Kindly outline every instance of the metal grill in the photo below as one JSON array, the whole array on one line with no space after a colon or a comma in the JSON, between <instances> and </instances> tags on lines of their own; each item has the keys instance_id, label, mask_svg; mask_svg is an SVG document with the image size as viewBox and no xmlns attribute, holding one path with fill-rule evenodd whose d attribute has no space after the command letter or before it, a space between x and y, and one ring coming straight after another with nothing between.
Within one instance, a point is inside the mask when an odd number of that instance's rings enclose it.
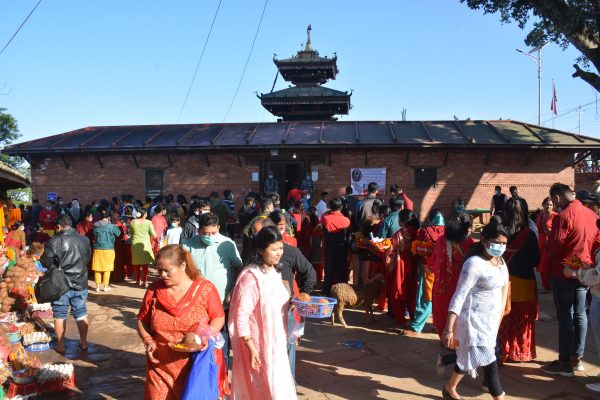
<instances>
[{"instance_id":1,"label":"metal grill","mask_svg":"<svg viewBox=\"0 0 600 400\"><path fill-rule=\"evenodd\" d=\"M151 192L158 191L162 191L163 187L163 180L164 170L146 170L146 191L153 191Z\"/></svg>"}]
</instances>

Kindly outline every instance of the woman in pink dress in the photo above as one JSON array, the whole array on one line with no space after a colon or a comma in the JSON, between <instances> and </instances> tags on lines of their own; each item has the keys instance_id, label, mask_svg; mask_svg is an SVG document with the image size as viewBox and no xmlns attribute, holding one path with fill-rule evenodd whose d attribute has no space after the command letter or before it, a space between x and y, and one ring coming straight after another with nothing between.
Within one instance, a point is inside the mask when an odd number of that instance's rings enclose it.
<instances>
[{"instance_id":1,"label":"woman in pink dress","mask_svg":"<svg viewBox=\"0 0 600 400\"><path fill-rule=\"evenodd\" d=\"M291 373L287 350L287 316L290 295L283 284L279 264L283 251L282 236L275 227L265 227L254 238L257 251L254 262L250 263L240 274L234 289L230 305L228 329L232 348L235 358L232 368L232 400L290 400L297 399L295 384Z\"/></svg>"}]
</instances>

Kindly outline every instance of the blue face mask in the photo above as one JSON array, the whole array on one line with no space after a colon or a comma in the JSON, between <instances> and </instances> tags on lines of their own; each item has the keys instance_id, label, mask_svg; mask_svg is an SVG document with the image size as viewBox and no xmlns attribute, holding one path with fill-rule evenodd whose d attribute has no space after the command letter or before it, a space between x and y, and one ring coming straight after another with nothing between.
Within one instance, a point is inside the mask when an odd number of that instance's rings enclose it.
<instances>
[{"instance_id":1,"label":"blue face mask","mask_svg":"<svg viewBox=\"0 0 600 400\"><path fill-rule=\"evenodd\" d=\"M210 246L215 243L214 242L213 237L209 235L202 235L201 234L200 239L205 245Z\"/></svg>"},{"instance_id":2,"label":"blue face mask","mask_svg":"<svg viewBox=\"0 0 600 400\"><path fill-rule=\"evenodd\" d=\"M489 244L486 248L487 253L491 256L496 257L501 257L505 251L506 249L506 244L490 243Z\"/></svg>"}]
</instances>

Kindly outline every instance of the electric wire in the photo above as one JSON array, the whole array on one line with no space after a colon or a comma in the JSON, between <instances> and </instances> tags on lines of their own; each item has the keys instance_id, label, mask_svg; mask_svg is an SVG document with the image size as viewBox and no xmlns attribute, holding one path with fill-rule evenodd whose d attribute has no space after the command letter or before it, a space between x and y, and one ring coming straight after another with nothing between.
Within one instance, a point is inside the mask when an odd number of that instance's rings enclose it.
<instances>
[{"instance_id":1,"label":"electric wire","mask_svg":"<svg viewBox=\"0 0 600 400\"><path fill-rule=\"evenodd\" d=\"M19 27L8 41L0 51L0 57L6 49L10 44L22 28L42 1L43 0L39 0L35 6L33 8Z\"/></svg>"},{"instance_id":2,"label":"electric wire","mask_svg":"<svg viewBox=\"0 0 600 400\"><path fill-rule=\"evenodd\" d=\"M188 88L185 98L181 108L177 119L177 123L179 123L185 107L189 98L189 96L199 69L200 64L203 58L209 40L217 17L219 11L221 6L222 0L219 0L219 2L211 23L208 33L206 38L199 58L191 81Z\"/></svg>"},{"instance_id":3,"label":"electric wire","mask_svg":"<svg viewBox=\"0 0 600 400\"><path fill-rule=\"evenodd\" d=\"M236 89L234 95L225 115L222 122L224 123L229 115L230 112L233 106L240 88L248 65L252 55L253 51L260 29L265 13L269 0L265 0L265 1L259 21L250 50L247 58L241 75Z\"/></svg>"}]
</instances>

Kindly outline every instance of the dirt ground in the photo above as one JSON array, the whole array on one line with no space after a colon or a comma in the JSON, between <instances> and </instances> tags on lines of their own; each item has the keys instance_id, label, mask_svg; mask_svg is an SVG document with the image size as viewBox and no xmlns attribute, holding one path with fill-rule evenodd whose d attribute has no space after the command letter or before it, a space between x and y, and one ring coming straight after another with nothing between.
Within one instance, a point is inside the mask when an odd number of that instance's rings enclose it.
<instances>
[{"instance_id":1,"label":"dirt ground","mask_svg":"<svg viewBox=\"0 0 600 400\"><path fill-rule=\"evenodd\" d=\"M299 398L312 400L361 399L441 399L441 388L451 371L449 367L444 376L438 376L435 367L436 356L442 350L430 323L425 327L427 332L416 338L397 335L395 323L385 315L377 315L376 321L366 328L363 323L363 312L348 310L345 314L346 320L352 327L345 329L338 325L333 328L328 320L308 320L304 339L298 349L296 374ZM86 355L79 352L75 323L69 316L67 334L68 339L66 358L75 364L77 391L46 398L51 399L143 399L145 372L145 358L142 345L135 331L136 317L144 290L129 283L115 284L111 293L90 293L88 304L90 319L90 349ZM585 390L584 384L600 380L596 376L600 371L597 354L590 329L585 362L586 372L578 372L574 379L544 375L539 368L543 363L556 359L557 325L554 318L537 322L537 361L529 363L506 364L500 369L501 379L509 399L593 399L598 398ZM481 379L465 378L458 389L465 399L490 399L491 395L481 392ZM554 316L551 294L540 294L540 308L543 314ZM58 361L64 358L51 350L41 354L45 361ZM364 341L364 348L357 349L340 345L347 340Z\"/></svg>"}]
</instances>

